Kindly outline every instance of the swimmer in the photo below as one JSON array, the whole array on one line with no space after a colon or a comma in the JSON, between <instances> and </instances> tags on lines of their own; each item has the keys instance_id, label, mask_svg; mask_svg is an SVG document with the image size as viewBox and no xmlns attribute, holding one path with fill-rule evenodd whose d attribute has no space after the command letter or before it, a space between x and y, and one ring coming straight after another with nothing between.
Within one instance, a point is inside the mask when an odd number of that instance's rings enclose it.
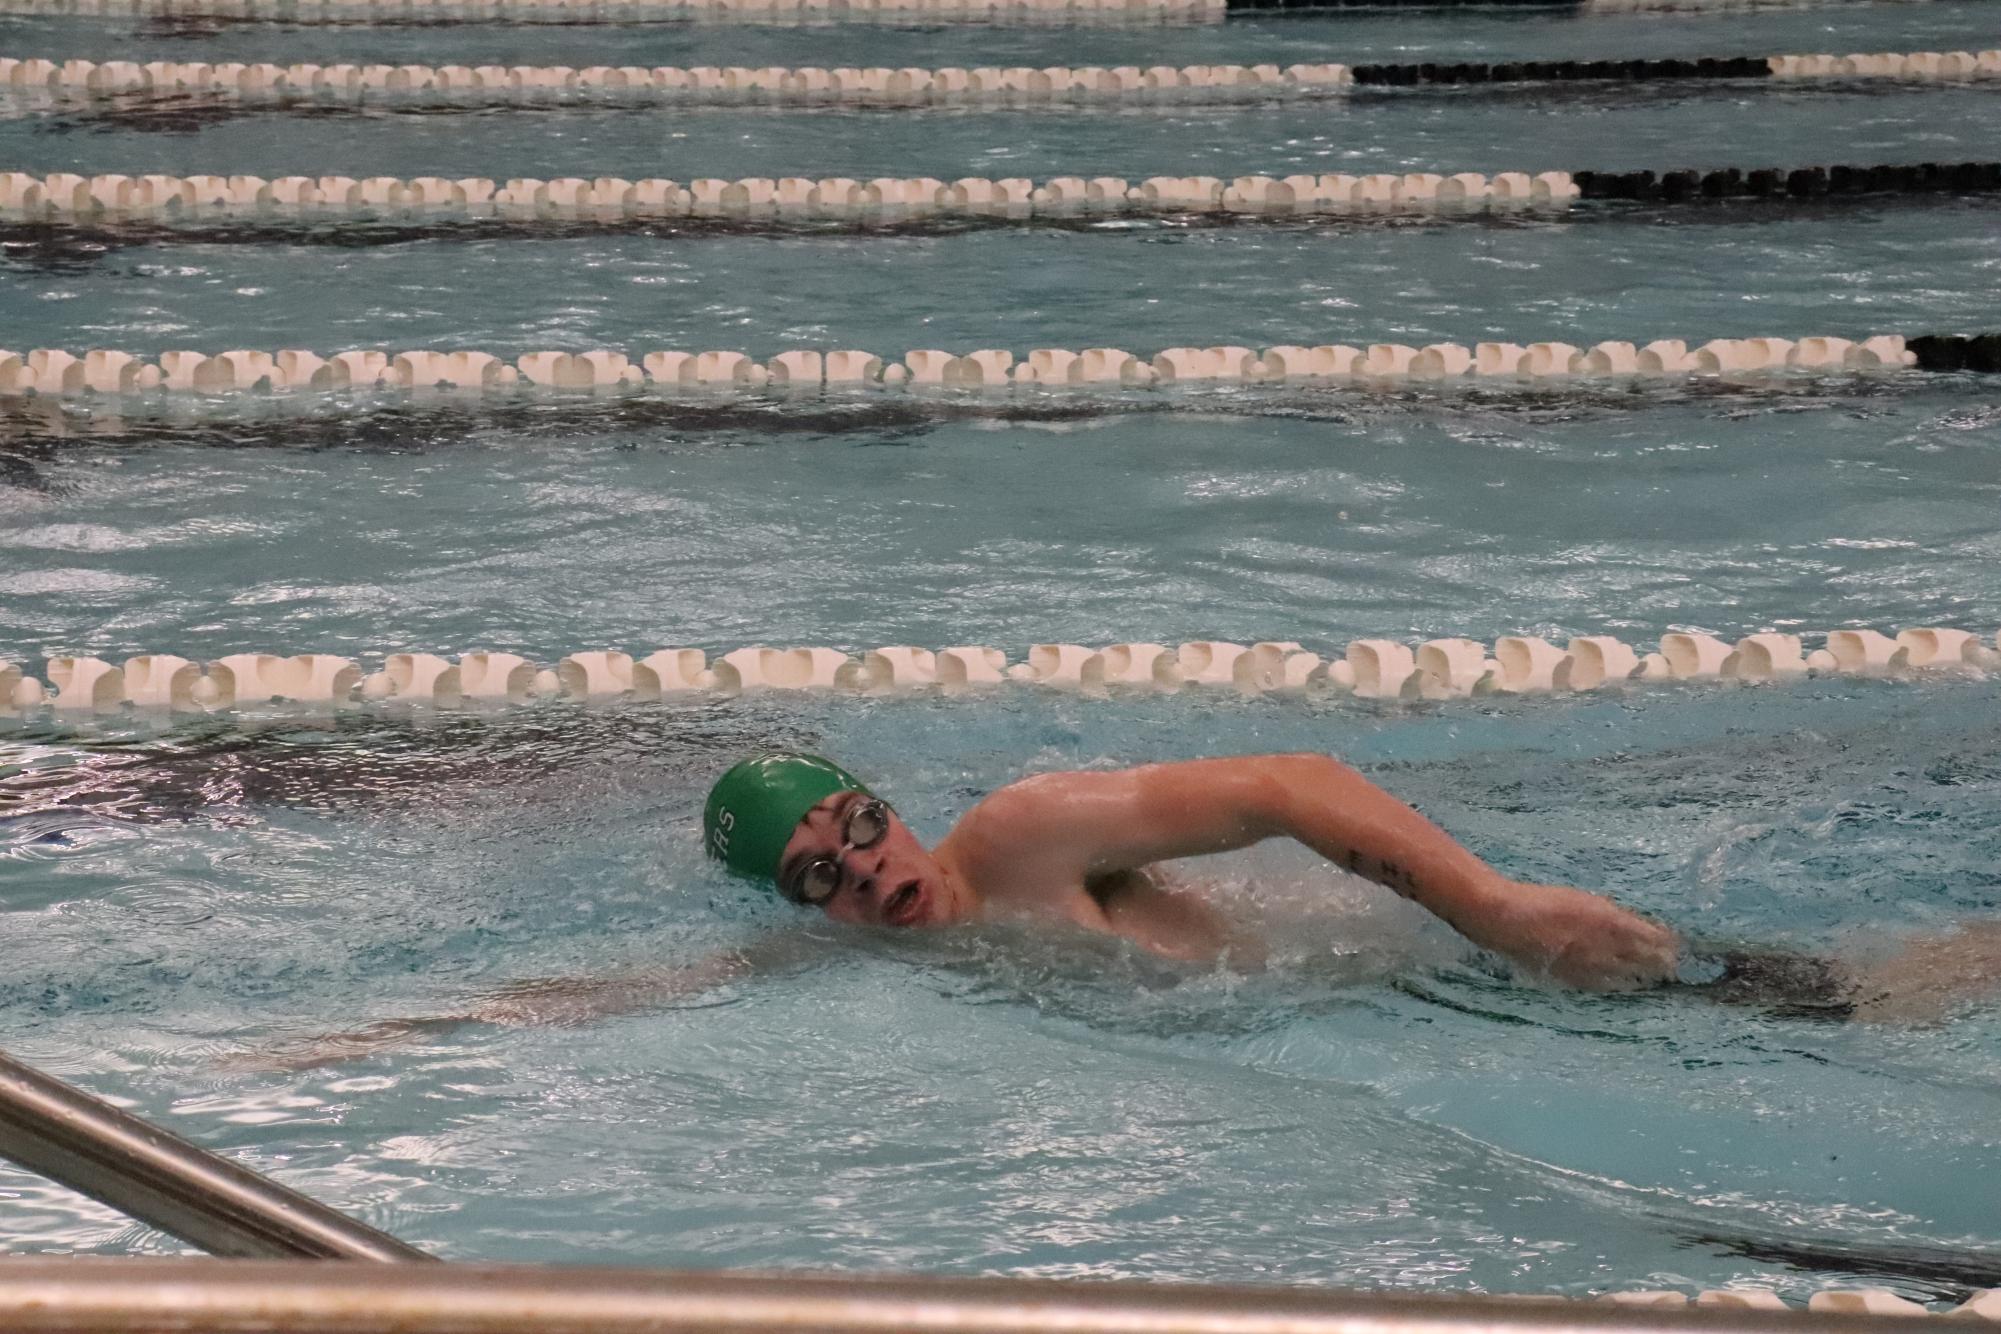
<instances>
[{"instance_id":1,"label":"swimmer","mask_svg":"<svg viewBox=\"0 0 2001 1334\"><path fill-rule=\"evenodd\" d=\"M1592 892L1511 879L1477 857L1423 815L1330 756L1283 754L1164 763L1120 770L1048 773L1014 782L977 803L935 847L927 849L889 804L838 765L817 756L774 752L738 762L713 786L703 811L703 847L730 872L839 923L897 929L936 929L989 920L1052 924L1117 936L1166 959L1257 968L1263 951L1197 890L1168 882L1161 863L1287 838L1423 907L1470 942L1539 977L1584 990L1629 991L1669 986L1716 1001L1803 1017L1928 1022L2001 979L2001 924L1970 925L1948 938L1916 942L1873 970L1768 948L1709 952L1716 976L1697 984L1675 982L1684 947L1676 932ZM300 1068L354 1058L467 1023L565 1025L633 1011L706 990L786 956L799 942L781 937L687 967L593 978L541 979L508 986L458 1014L383 1023L225 1062L239 1068Z\"/></svg>"},{"instance_id":2,"label":"swimmer","mask_svg":"<svg viewBox=\"0 0 2001 1334\"><path fill-rule=\"evenodd\" d=\"M1156 954L1183 961L1223 960L1246 948L1217 908L1192 890L1168 886L1157 864L1286 837L1422 906L1469 941L1569 986L1633 990L1673 976L1680 949L1675 932L1578 888L1512 881L1467 850L1424 816L1331 757L1313 754L1268 755L1151 765L1123 770L1050 773L1012 783L977 803L934 848L927 850L888 804L839 766L818 757L780 752L743 760L716 782L704 810L704 847L731 871L838 922L893 928L936 928L983 920L1024 919L1064 923L1124 938Z\"/></svg>"}]
</instances>

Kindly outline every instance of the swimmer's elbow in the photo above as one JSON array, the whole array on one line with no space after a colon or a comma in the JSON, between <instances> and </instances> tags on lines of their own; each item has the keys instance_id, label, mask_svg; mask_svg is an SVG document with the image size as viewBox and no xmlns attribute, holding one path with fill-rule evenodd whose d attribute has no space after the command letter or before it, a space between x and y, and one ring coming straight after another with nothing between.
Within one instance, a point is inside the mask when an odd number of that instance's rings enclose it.
<instances>
[{"instance_id":1,"label":"swimmer's elbow","mask_svg":"<svg viewBox=\"0 0 2001 1334\"><path fill-rule=\"evenodd\" d=\"M1354 770L1329 756L1308 752L1267 755L1246 763L1237 785L1240 815L1258 838L1300 837L1313 822L1314 814L1337 787L1360 779Z\"/></svg>"},{"instance_id":2,"label":"swimmer's elbow","mask_svg":"<svg viewBox=\"0 0 2001 1334\"><path fill-rule=\"evenodd\" d=\"M1286 771L1287 777L1298 783L1319 784L1332 780L1352 781L1360 778L1359 773L1350 766L1330 755L1316 752L1296 752L1273 756L1274 761Z\"/></svg>"}]
</instances>

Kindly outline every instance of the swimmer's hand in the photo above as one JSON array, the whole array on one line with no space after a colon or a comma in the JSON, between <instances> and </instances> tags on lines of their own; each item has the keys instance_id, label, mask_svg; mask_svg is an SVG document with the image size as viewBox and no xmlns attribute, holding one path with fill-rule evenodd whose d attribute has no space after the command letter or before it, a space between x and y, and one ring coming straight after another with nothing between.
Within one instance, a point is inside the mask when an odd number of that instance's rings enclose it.
<instances>
[{"instance_id":1,"label":"swimmer's hand","mask_svg":"<svg viewBox=\"0 0 2001 1334\"><path fill-rule=\"evenodd\" d=\"M1492 897L1490 911L1481 913L1477 930L1472 922L1465 923L1466 933L1481 945L1569 986L1593 990L1634 990L1661 983L1675 975L1680 949L1679 937L1672 930L1621 907L1600 895L1564 886L1510 882Z\"/></svg>"}]
</instances>

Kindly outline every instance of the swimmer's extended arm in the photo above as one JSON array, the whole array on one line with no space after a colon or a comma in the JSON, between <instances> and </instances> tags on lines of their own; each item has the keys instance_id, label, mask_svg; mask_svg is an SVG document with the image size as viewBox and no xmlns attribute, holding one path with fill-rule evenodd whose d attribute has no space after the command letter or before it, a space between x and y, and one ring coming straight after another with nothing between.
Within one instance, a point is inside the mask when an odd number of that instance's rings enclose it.
<instances>
[{"instance_id":1,"label":"swimmer's extended arm","mask_svg":"<svg viewBox=\"0 0 2001 1334\"><path fill-rule=\"evenodd\" d=\"M1583 890L1510 881L1424 816L1329 756L1302 754L1206 760L1148 766L1119 772L1050 774L1024 781L988 798L965 832L969 855L999 853L1037 863L1046 874L1102 875L1162 860L1233 850L1275 837L1292 837L1335 863L1417 902L1475 943L1576 986L1612 987L1644 984L1672 974L1678 944L1672 932Z\"/></svg>"},{"instance_id":2,"label":"swimmer's extended arm","mask_svg":"<svg viewBox=\"0 0 2001 1334\"><path fill-rule=\"evenodd\" d=\"M511 1026L575 1026L700 995L761 968L772 967L799 957L814 937L789 931L740 949L718 952L694 964L630 970L601 977L566 977L531 979L501 987L452 1014L383 1020L351 1031L318 1035L224 1058L219 1064L231 1070L300 1070L355 1060L472 1024Z\"/></svg>"}]
</instances>

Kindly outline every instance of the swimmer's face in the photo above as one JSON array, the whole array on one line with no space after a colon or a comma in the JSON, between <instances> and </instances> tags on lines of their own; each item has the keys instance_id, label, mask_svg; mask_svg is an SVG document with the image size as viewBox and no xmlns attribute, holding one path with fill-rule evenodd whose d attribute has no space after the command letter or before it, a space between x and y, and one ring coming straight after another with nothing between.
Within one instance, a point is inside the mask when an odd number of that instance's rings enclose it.
<instances>
[{"instance_id":1,"label":"swimmer's face","mask_svg":"<svg viewBox=\"0 0 2001 1334\"><path fill-rule=\"evenodd\" d=\"M939 865L892 810L873 801L866 794L849 791L831 796L812 808L796 828L780 860L779 885L785 896L816 906L837 921L866 925L904 927L945 925L963 915L955 890ZM823 886L814 892L812 866L817 860ZM832 872L825 865L825 859L836 863ZM869 845L849 847L851 841Z\"/></svg>"}]
</instances>

